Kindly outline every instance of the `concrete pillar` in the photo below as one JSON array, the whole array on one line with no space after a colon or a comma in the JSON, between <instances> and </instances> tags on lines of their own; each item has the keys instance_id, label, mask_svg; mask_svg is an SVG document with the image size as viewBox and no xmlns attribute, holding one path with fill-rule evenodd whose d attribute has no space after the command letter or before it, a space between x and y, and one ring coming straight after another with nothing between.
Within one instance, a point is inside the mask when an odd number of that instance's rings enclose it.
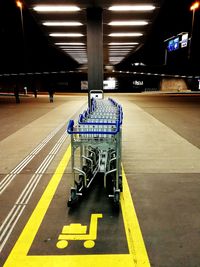
<instances>
[{"instance_id":1,"label":"concrete pillar","mask_svg":"<svg viewBox=\"0 0 200 267\"><path fill-rule=\"evenodd\" d=\"M102 8L97 7L87 8L87 44L88 66L88 90L102 90L103 88L103 31L102 12Z\"/></svg>"}]
</instances>

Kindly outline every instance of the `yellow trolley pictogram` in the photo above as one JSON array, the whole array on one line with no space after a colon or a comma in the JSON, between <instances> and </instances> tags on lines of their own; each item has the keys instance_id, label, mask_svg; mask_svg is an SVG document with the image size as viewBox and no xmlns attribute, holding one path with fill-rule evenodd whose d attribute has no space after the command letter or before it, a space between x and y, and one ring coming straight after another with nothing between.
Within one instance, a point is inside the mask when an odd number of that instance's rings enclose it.
<instances>
[{"instance_id":1,"label":"yellow trolley pictogram","mask_svg":"<svg viewBox=\"0 0 200 267\"><path fill-rule=\"evenodd\" d=\"M69 225L64 226L62 230L62 233L59 235L57 244L57 248L62 249L66 248L68 245L68 240L78 241L79 240L85 240L84 245L85 248L93 248L95 245L94 239L95 241L97 237L97 231L98 219L102 218L104 216L101 214L92 214L91 217L89 231L88 235L87 232L87 227L86 225L82 225L78 223L73 223Z\"/></svg>"}]
</instances>

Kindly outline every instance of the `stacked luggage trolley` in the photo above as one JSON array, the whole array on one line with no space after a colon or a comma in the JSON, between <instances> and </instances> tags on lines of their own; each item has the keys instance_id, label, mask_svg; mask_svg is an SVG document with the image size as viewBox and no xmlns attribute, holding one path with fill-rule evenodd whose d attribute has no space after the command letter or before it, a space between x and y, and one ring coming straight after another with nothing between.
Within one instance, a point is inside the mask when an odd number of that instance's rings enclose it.
<instances>
[{"instance_id":1,"label":"stacked luggage trolley","mask_svg":"<svg viewBox=\"0 0 200 267\"><path fill-rule=\"evenodd\" d=\"M67 131L71 136L72 159L71 157L72 165L73 185L71 188L70 196L68 202L68 206L70 207L85 193L92 183L94 179L103 176L103 182L109 197L113 198L114 204L119 206L120 196L122 189L121 160L122 123L123 117L122 107L117 102L110 98L108 99L98 99L92 98L91 101L90 107L80 115L77 123L70 119L67 129Z\"/></svg>"}]
</instances>

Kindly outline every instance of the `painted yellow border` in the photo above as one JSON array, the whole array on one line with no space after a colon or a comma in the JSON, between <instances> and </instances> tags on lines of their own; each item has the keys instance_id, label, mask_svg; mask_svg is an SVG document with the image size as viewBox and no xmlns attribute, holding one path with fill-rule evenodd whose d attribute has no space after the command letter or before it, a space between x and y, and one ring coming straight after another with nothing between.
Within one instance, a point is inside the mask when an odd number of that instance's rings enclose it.
<instances>
[{"instance_id":1,"label":"painted yellow border","mask_svg":"<svg viewBox=\"0 0 200 267\"><path fill-rule=\"evenodd\" d=\"M100 267L104 264L111 267L150 267L150 265L137 218L124 170L122 170L123 180L123 187L124 191L121 195L121 205L127 240L130 254L97 255L65 255L31 256L27 255L33 241L37 233L54 195L61 180L66 167L68 165L71 155L71 146L69 146L57 168L48 185L36 207L21 234L3 267L39 267L37 266L60 267Z\"/></svg>"}]
</instances>

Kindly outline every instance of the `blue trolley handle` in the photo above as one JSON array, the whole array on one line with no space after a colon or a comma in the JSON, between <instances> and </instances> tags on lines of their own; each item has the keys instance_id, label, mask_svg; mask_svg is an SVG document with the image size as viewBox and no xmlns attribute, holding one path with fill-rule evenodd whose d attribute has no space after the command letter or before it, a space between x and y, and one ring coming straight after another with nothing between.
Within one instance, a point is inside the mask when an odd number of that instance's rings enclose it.
<instances>
[{"instance_id":1,"label":"blue trolley handle","mask_svg":"<svg viewBox=\"0 0 200 267\"><path fill-rule=\"evenodd\" d=\"M87 119L88 113L87 111L84 111L83 114L81 114L80 113L78 122L79 124L92 125L96 125L94 124L103 125L116 125L116 122L113 123L111 122L85 122L82 120ZM119 121L120 126L121 125L123 120L123 112L121 106L118 109L119 113L118 118L119 119L115 121ZM101 119L105 119L103 118L98 118ZM93 119L95 119L94 117Z\"/></svg>"},{"instance_id":2,"label":"blue trolley handle","mask_svg":"<svg viewBox=\"0 0 200 267\"><path fill-rule=\"evenodd\" d=\"M116 125L116 124L118 121L120 125L122 125L123 115L123 113L121 113L120 112L119 117L115 122L93 122L83 121L86 117L85 118L83 114L80 114L79 117L78 123L81 125ZM98 118L93 118L94 120ZM98 119L102 119L104 118L100 118Z\"/></svg>"},{"instance_id":3,"label":"blue trolley handle","mask_svg":"<svg viewBox=\"0 0 200 267\"><path fill-rule=\"evenodd\" d=\"M121 126L121 121L119 120L120 118L117 120L114 122L93 122L83 121L86 117L85 118L83 114L80 114L79 117L78 123L81 125L116 125L116 123L118 120L120 124ZM93 118L94 120L97 118ZM100 118L98 119L102 119L104 118Z\"/></svg>"},{"instance_id":4,"label":"blue trolley handle","mask_svg":"<svg viewBox=\"0 0 200 267\"><path fill-rule=\"evenodd\" d=\"M74 120L70 120L68 124L67 131L70 134L93 134L91 135L96 134L113 134L113 135L117 134L120 130L120 124L118 120L115 125L116 125L116 129L113 131L73 131L74 124ZM99 123L99 125L104 125L100 123ZM94 125L96 125L95 123Z\"/></svg>"}]
</instances>

